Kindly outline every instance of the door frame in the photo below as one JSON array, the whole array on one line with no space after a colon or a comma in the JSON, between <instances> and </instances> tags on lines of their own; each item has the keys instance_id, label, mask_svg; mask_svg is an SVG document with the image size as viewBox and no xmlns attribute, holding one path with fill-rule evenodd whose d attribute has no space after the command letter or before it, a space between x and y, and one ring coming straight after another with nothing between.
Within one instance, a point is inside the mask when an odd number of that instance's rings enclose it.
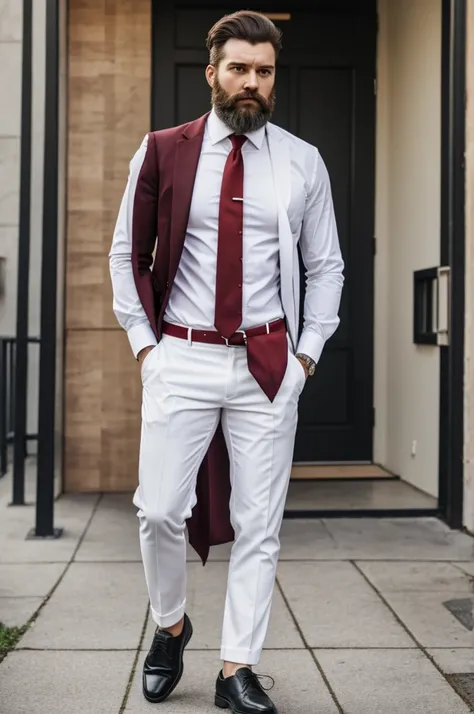
<instances>
[{"instance_id":1,"label":"door frame","mask_svg":"<svg viewBox=\"0 0 474 714\"><path fill-rule=\"evenodd\" d=\"M463 524L463 499L464 477L463 457L464 445L464 348L465 308L465 166L466 29L467 17L466 0L442 0L442 23L441 158L441 218L440 257L441 265L450 266L450 303L449 307L450 335L450 346L440 347L440 410L439 433L439 510L442 517L451 528L461 528Z\"/></svg>"}]
</instances>

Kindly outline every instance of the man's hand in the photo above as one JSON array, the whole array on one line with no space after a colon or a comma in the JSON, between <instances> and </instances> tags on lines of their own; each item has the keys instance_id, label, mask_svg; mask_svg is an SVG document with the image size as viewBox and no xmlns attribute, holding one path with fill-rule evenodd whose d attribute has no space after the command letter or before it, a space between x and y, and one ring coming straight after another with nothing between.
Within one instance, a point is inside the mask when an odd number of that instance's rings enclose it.
<instances>
[{"instance_id":1,"label":"man's hand","mask_svg":"<svg viewBox=\"0 0 474 714\"><path fill-rule=\"evenodd\" d=\"M309 375L308 370L307 363L303 360L301 358L297 357L298 360L302 366L305 372L305 376L307 379Z\"/></svg>"},{"instance_id":2,"label":"man's hand","mask_svg":"<svg viewBox=\"0 0 474 714\"><path fill-rule=\"evenodd\" d=\"M148 353L154 349L155 345L150 345L140 350L140 351L137 356L138 361L140 365L142 364L144 360Z\"/></svg>"}]
</instances>

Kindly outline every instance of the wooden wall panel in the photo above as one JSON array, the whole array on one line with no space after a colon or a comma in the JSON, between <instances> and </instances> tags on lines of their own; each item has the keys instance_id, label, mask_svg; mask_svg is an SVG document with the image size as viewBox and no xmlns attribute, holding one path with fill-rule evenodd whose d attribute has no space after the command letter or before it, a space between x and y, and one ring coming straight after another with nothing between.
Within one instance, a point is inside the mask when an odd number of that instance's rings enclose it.
<instances>
[{"instance_id":1,"label":"wooden wall panel","mask_svg":"<svg viewBox=\"0 0 474 714\"><path fill-rule=\"evenodd\" d=\"M65 487L67 491L104 491L131 490L136 486L140 420L141 385L138 367L134 360L125 334L118 325L112 310L112 297L108 260L114 225L128 173L128 163L149 128L151 83L151 0L69 0L68 204L66 270Z\"/></svg>"}]
</instances>

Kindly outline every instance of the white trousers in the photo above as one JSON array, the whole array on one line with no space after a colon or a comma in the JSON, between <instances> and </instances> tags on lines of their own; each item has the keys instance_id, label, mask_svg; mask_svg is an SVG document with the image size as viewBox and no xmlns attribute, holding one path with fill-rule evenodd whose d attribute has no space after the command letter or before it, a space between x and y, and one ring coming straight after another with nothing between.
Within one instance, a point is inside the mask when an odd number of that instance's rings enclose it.
<instances>
[{"instance_id":1,"label":"white trousers","mask_svg":"<svg viewBox=\"0 0 474 714\"><path fill-rule=\"evenodd\" d=\"M231 521L236 534L230 559L223 625L221 659L244 664L258 664L268 625L280 545L279 536L292 463L299 397L305 382L304 368L289 350L287 372L275 400L271 403L248 370L246 348L195 343L165 335L160 342L146 357L142 366L143 395L139 482L134 498L139 517L141 550L153 618L159 626L168 627L182 619L186 604L186 553L185 524L196 502L195 488L198 470L221 418L231 465Z\"/></svg>"}]
</instances>

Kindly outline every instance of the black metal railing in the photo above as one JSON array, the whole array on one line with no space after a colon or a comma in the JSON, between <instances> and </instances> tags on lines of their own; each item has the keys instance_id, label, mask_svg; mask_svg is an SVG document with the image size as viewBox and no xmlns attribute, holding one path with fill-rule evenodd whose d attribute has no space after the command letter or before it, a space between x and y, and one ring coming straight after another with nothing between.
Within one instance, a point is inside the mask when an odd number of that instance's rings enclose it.
<instances>
[{"instance_id":1,"label":"black metal railing","mask_svg":"<svg viewBox=\"0 0 474 714\"><path fill-rule=\"evenodd\" d=\"M16 337L0 337L0 477L4 476L7 471L9 460L9 447L15 442L15 391L16 369ZM23 446L25 459L28 454L27 445L29 441L37 441L38 433L27 433ZM39 338L27 338L28 347L31 343L39 345Z\"/></svg>"}]
</instances>

